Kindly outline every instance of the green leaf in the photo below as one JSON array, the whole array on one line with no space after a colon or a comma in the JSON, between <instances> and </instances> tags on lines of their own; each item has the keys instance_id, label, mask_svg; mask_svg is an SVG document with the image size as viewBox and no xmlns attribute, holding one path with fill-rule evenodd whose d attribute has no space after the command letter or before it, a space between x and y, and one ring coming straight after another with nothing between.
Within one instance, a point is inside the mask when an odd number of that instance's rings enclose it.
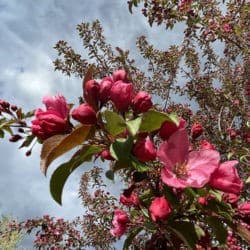
<instances>
[{"instance_id":1,"label":"green leaf","mask_svg":"<svg viewBox=\"0 0 250 250\"><path fill-rule=\"evenodd\" d=\"M51 162L63 154L77 146L81 145L88 137L88 136L91 131L91 126L88 126L84 125L75 129L71 134L65 135L56 135L49 138L43 142L41 154L41 161L40 163L41 171L46 175L47 170Z\"/></svg>"},{"instance_id":2,"label":"green leaf","mask_svg":"<svg viewBox=\"0 0 250 250\"><path fill-rule=\"evenodd\" d=\"M76 152L70 161L67 162L60 165L53 173L50 180L50 191L52 196L55 201L61 205L62 203L62 196L63 188L65 184L67 179L72 172L84 162L89 161L91 160L93 155L101 151L101 150L102 149L97 146L93 145L84 145L83 148Z\"/></svg>"},{"instance_id":3,"label":"green leaf","mask_svg":"<svg viewBox=\"0 0 250 250\"><path fill-rule=\"evenodd\" d=\"M167 186L165 184L163 188L164 194L169 202L171 203L171 205L175 206L179 204L179 201L177 197L174 193L172 189L173 188L171 188Z\"/></svg>"},{"instance_id":4,"label":"green leaf","mask_svg":"<svg viewBox=\"0 0 250 250\"><path fill-rule=\"evenodd\" d=\"M135 170L137 170L139 172L145 172L149 170L149 167L141 162L137 160L138 159L132 156L131 157L131 163Z\"/></svg>"},{"instance_id":5,"label":"green leaf","mask_svg":"<svg viewBox=\"0 0 250 250\"><path fill-rule=\"evenodd\" d=\"M119 134L125 130L126 126L126 124L124 120L121 116L114 112L107 110L102 113L102 114L106 121L106 122L105 126L107 130L111 135L115 136Z\"/></svg>"},{"instance_id":6,"label":"green leaf","mask_svg":"<svg viewBox=\"0 0 250 250\"><path fill-rule=\"evenodd\" d=\"M131 245L132 241L136 236L136 235L140 233L141 230L142 232L142 228L137 228L135 229L130 231L129 234L128 234L123 246L123 250L129 250L129 246Z\"/></svg>"},{"instance_id":7,"label":"green leaf","mask_svg":"<svg viewBox=\"0 0 250 250\"><path fill-rule=\"evenodd\" d=\"M110 152L113 158L114 158L119 161L124 162L128 162L130 159L130 154L133 144L133 140L130 136L127 140L123 138L120 138L116 140L116 141L111 144L110 148Z\"/></svg>"},{"instance_id":8,"label":"green leaf","mask_svg":"<svg viewBox=\"0 0 250 250\"><path fill-rule=\"evenodd\" d=\"M170 121L178 125L179 121L179 120L178 116L174 113L168 114L151 109L147 112L143 114L140 129L141 132L151 132L156 130L160 128L163 122L168 121Z\"/></svg>"},{"instance_id":9,"label":"green leaf","mask_svg":"<svg viewBox=\"0 0 250 250\"><path fill-rule=\"evenodd\" d=\"M208 217L207 220L208 225L211 227L214 234L216 238L219 242L221 244L225 244L226 242L227 234L227 230L224 225L220 218L212 216L210 217Z\"/></svg>"},{"instance_id":10,"label":"green leaf","mask_svg":"<svg viewBox=\"0 0 250 250\"><path fill-rule=\"evenodd\" d=\"M127 126L128 129L132 136L135 136L137 133L141 125L142 117L138 117L138 118L126 122Z\"/></svg>"},{"instance_id":11,"label":"green leaf","mask_svg":"<svg viewBox=\"0 0 250 250\"><path fill-rule=\"evenodd\" d=\"M170 228L176 235L176 236L180 238L188 248L189 249L196 250L196 245L195 245L198 240L198 235L197 237L196 229L193 223L186 221L173 221L170 226Z\"/></svg>"},{"instance_id":12,"label":"green leaf","mask_svg":"<svg viewBox=\"0 0 250 250\"><path fill-rule=\"evenodd\" d=\"M4 131L2 130L0 130L0 138L4 138Z\"/></svg>"}]
</instances>

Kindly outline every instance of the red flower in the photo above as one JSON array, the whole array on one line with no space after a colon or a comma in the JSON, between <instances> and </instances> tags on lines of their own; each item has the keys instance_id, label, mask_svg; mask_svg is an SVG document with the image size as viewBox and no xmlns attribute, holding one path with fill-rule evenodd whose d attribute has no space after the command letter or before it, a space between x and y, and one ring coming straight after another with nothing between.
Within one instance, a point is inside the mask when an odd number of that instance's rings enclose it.
<instances>
[{"instance_id":1,"label":"red flower","mask_svg":"<svg viewBox=\"0 0 250 250\"><path fill-rule=\"evenodd\" d=\"M102 103L103 103L107 102L110 98L110 91L113 85L113 79L110 77L105 77L100 83L100 99Z\"/></svg>"},{"instance_id":2,"label":"red flower","mask_svg":"<svg viewBox=\"0 0 250 250\"><path fill-rule=\"evenodd\" d=\"M76 110L75 108L72 112L72 115L73 119L74 119L82 123L82 124L91 125L95 124L97 121L96 114L93 108L89 105L85 103L83 104L81 104Z\"/></svg>"},{"instance_id":3,"label":"red flower","mask_svg":"<svg viewBox=\"0 0 250 250\"><path fill-rule=\"evenodd\" d=\"M114 212L114 217L112 223L114 227L110 230L110 232L113 236L120 237L124 234L127 228L127 224L129 221L129 219L127 215L124 211L117 209Z\"/></svg>"},{"instance_id":4,"label":"red flower","mask_svg":"<svg viewBox=\"0 0 250 250\"><path fill-rule=\"evenodd\" d=\"M152 106L153 105L151 100L151 96L147 93L143 91L139 91L132 101L132 107L135 113L142 113L148 111Z\"/></svg>"},{"instance_id":5,"label":"red flower","mask_svg":"<svg viewBox=\"0 0 250 250\"><path fill-rule=\"evenodd\" d=\"M220 165L212 175L209 184L212 187L227 193L239 194L243 186L243 184L239 176L235 167L234 167L238 162L234 160L230 161L227 161L221 164Z\"/></svg>"},{"instance_id":6,"label":"red flower","mask_svg":"<svg viewBox=\"0 0 250 250\"><path fill-rule=\"evenodd\" d=\"M241 214L246 215L250 215L250 202L246 202L238 206L238 210Z\"/></svg>"},{"instance_id":7,"label":"red flower","mask_svg":"<svg viewBox=\"0 0 250 250\"><path fill-rule=\"evenodd\" d=\"M117 70L113 72L113 81L115 82L120 81L127 82L127 74L125 70L121 69L119 70Z\"/></svg>"},{"instance_id":8,"label":"red flower","mask_svg":"<svg viewBox=\"0 0 250 250\"><path fill-rule=\"evenodd\" d=\"M164 140L167 140L172 134L178 130L184 129L186 124L186 121L182 118L180 118L179 123L177 126L175 123L169 121L165 121L162 125L159 132L160 137Z\"/></svg>"},{"instance_id":9,"label":"red flower","mask_svg":"<svg viewBox=\"0 0 250 250\"><path fill-rule=\"evenodd\" d=\"M154 198L154 199L151 204L149 208L149 209L151 216L152 220L155 221L160 220L164 220L168 217L171 212L170 206L169 206L168 202L164 196L162 197L158 197Z\"/></svg>"},{"instance_id":10,"label":"red flower","mask_svg":"<svg viewBox=\"0 0 250 250\"><path fill-rule=\"evenodd\" d=\"M191 130L191 134L193 139L197 138L198 137L202 134L203 130L203 126L198 122L195 122L192 127Z\"/></svg>"},{"instance_id":11,"label":"red flower","mask_svg":"<svg viewBox=\"0 0 250 250\"><path fill-rule=\"evenodd\" d=\"M151 161L155 160L156 156L156 150L153 143L150 139L140 138L136 143L133 148L133 153L140 161L144 162Z\"/></svg>"},{"instance_id":12,"label":"red flower","mask_svg":"<svg viewBox=\"0 0 250 250\"><path fill-rule=\"evenodd\" d=\"M127 111L131 103L133 96L133 85L130 83L126 83L122 81L118 81L112 86L110 94L110 98L114 104L118 111L124 112Z\"/></svg>"},{"instance_id":13,"label":"red flower","mask_svg":"<svg viewBox=\"0 0 250 250\"><path fill-rule=\"evenodd\" d=\"M94 80L90 80L86 82L84 88L84 97L86 102L95 109L97 108L99 98L100 94L100 87L99 83Z\"/></svg>"},{"instance_id":14,"label":"red flower","mask_svg":"<svg viewBox=\"0 0 250 250\"><path fill-rule=\"evenodd\" d=\"M129 195L125 196L125 194L122 194L120 197L120 203L124 204L122 205L131 206L138 206L139 204L139 199L136 193L132 192Z\"/></svg>"},{"instance_id":15,"label":"red flower","mask_svg":"<svg viewBox=\"0 0 250 250\"><path fill-rule=\"evenodd\" d=\"M114 159L111 155L109 150L105 150L101 152L101 158L103 159L110 160L114 160Z\"/></svg>"},{"instance_id":16,"label":"red flower","mask_svg":"<svg viewBox=\"0 0 250 250\"><path fill-rule=\"evenodd\" d=\"M59 134L65 133L69 132L70 128L70 125L68 120L69 112L69 107L65 99L62 95L58 94L60 95L54 96L46 96L43 98L43 102L48 110L44 111L40 108L35 111L35 120L32 121L32 133L39 138L43 140L44 140L54 135Z\"/></svg>"}]
</instances>

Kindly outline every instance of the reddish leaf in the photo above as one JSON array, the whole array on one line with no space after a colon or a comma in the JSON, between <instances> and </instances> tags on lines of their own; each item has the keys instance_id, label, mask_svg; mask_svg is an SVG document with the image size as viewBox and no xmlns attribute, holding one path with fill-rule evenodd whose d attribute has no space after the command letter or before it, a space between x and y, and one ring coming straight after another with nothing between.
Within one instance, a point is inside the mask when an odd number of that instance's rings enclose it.
<instances>
[{"instance_id":1,"label":"reddish leaf","mask_svg":"<svg viewBox=\"0 0 250 250\"><path fill-rule=\"evenodd\" d=\"M91 130L91 126L87 126L85 125L77 128L70 134L66 135L56 135L47 139L43 144L41 154L41 164L40 162L41 171L46 175L47 170L51 162L63 154L84 142L88 136Z\"/></svg>"}]
</instances>

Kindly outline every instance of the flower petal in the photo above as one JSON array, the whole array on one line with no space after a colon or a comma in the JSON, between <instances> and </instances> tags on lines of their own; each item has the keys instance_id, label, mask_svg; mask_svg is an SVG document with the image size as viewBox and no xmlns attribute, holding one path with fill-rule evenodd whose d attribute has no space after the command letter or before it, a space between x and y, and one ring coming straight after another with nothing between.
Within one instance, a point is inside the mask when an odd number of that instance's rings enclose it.
<instances>
[{"instance_id":1,"label":"flower petal","mask_svg":"<svg viewBox=\"0 0 250 250\"><path fill-rule=\"evenodd\" d=\"M159 147L157 154L158 158L166 167L171 169L177 163L181 163L185 162L186 159L187 161L188 151L188 136L186 130L182 129L184 130L180 130L176 131L173 135L171 135L168 141L162 143Z\"/></svg>"}]
</instances>

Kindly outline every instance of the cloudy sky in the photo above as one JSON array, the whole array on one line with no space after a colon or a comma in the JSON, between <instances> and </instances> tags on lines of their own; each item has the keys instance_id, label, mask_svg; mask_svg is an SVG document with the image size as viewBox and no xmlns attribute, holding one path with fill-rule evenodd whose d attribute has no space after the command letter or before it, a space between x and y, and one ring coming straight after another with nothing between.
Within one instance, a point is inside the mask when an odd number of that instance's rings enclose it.
<instances>
[{"instance_id":1,"label":"cloudy sky","mask_svg":"<svg viewBox=\"0 0 250 250\"><path fill-rule=\"evenodd\" d=\"M81 79L66 77L58 72L54 72L52 61L56 58L56 53L53 47L58 40L66 40L78 51L83 51L80 38L77 36L76 25L82 22L99 19L104 29L107 41L113 45L126 49L130 48L136 58L135 40L137 36L144 35L160 49L180 41L183 34L179 31L173 31L171 36L166 34L162 28L150 29L146 21L138 10L132 16L128 10L126 0L43 0L39 1L27 0L0 0L0 28L1 32L0 41L0 99L5 99L14 104L22 106L28 111L42 106L41 100L44 95L62 93L69 102L77 103L77 98L81 90ZM83 213L77 193L81 170L71 176L64 191L62 208L51 199L49 192L49 177L56 165L55 163L52 167L46 179L39 170L39 146L34 150L33 155L27 158L24 151L18 150L18 145L9 143L7 136L0 144L1 169L0 180L0 190L1 194L0 205L0 214L9 215L22 219L48 214L59 217L72 218Z\"/></svg>"}]
</instances>

